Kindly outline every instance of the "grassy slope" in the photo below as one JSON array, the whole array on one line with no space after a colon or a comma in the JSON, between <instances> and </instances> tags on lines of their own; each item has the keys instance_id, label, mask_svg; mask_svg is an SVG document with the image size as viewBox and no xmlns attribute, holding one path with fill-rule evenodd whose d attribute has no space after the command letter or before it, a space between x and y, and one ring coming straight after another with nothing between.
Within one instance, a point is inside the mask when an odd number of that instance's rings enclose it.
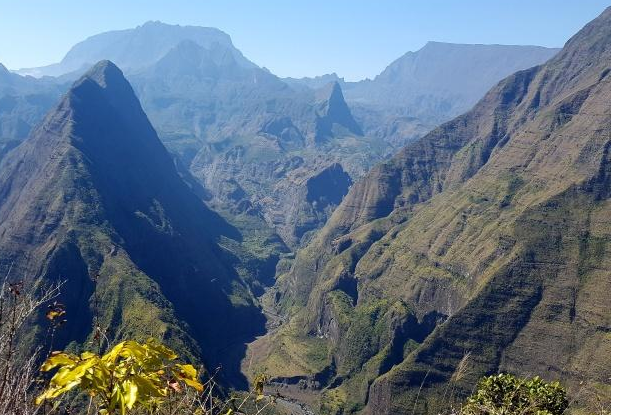
<instances>
[{"instance_id":1,"label":"grassy slope","mask_svg":"<svg viewBox=\"0 0 627 415\"><path fill-rule=\"evenodd\" d=\"M482 373L500 370L565 379L573 398L582 379L605 392L609 383L609 117L609 10L570 41L563 52L545 66L520 72L499 84L470 113L440 127L391 161L374 169L365 180L357 184L315 240L299 253L292 271L281 279L285 294L283 308L296 314L300 338L323 337L329 350L327 365L337 365L337 378L325 392L325 412L362 410L372 413L420 413L439 405L442 396L451 397L446 385L466 353L471 352L467 374L455 389L464 395ZM398 330L395 324L380 332L392 304L403 304L423 327L431 311L448 317L424 342L414 330ZM293 346L288 355L304 357L299 345ZM266 350L266 360L277 359L273 350ZM425 384L418 401L415 393L424 379ZM291 336L285 328L273 336ZM313 374L305 364L301 375ZM589 396L575 398L589 405Z\"/></svg>"}]
</instances>

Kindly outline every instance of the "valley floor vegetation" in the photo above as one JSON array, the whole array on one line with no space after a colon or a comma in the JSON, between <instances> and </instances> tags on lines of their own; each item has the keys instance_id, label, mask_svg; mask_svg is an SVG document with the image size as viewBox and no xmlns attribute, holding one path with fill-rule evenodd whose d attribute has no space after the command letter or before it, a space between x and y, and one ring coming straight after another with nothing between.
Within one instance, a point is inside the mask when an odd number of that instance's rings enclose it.
<instances>
[{"instance_id":1,"label":"valley floor vegetation","mask_svg":"<svg viewBox=\"0 0 627 415\"><path fill-rule=\"evenodd\" d=\"M86 350L79 354L44 349L65 322L65 305L55 300L61 289L61 284L42 290L26 289L22 282L2 284L0 295L0 412L4 414L27 415L64 415L68 414L105 415L148 414L159 415L252 415L282 413L275 410L276 398L264 394L264 385L269 381L265 375L257 375L249 392L228 393L216 383L215 374L202 376L199 370L191 364L182 363L174 351L152 338L145 341L125 340L109 348L104 332L94 337L95 351ZM475 392L456 409L451 409L450 414L459 415L563 415L569 404L565 391L558 382L548 383L539 378L522 379L509 374L498 374L483 378L478 384ZM20 336L28 324L33 324L44 310L49 327L46 342L24 357Z\"/></svg>"}]
</instances>

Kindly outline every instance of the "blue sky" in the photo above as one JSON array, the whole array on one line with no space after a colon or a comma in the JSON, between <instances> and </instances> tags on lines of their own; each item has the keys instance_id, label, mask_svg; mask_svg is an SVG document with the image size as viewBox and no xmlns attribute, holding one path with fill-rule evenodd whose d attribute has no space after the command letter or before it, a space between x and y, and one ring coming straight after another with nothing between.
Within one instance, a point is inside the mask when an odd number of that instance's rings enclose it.
<instances>
[{"instance_id":1,"label":"blue sky","mask_svg":"<svg viewBox=\"0 0 627 415\"><path fill-rule=\"evenodd\" d=\"M464 43L530 44L554 47L561 46L575 32L610 4L610 0L528 0L522 1L490 0L424 0L321 0L313 1L281 0L22 0L0 1L0 62L12 69L44 65L59 61L72 45L90 35L105 31L138 26L148 20L159 20L167 23L200 25L216 27L230 34L234 43L248 58L278 75L300 77L336 72L350 81L375 76L393 60L410 50L417 50L429 40Z\"/></svg>"}]
</instances>

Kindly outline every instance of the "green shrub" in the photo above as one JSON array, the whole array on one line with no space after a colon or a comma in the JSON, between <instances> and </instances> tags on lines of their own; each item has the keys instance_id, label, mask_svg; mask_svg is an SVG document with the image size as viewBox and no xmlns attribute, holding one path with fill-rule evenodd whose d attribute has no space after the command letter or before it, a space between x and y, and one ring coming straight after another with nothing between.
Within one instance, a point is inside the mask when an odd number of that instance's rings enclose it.
<instances>
[{"instance_id":1,"label":"green shrub","mask_svg":"<svg viewBox=\"0 0 627 415\"><path fill-rule=\"evenodd\" d=\"M471 396L467 400L461 411L461 415L527 415L560 415L564 413L569 403L567 399L565 390L560 386L559 382L548 383L536 376L532 379L524 379L508 374L499 374L482 378L478 385L477 391Z\"/></svg>"},{"instance_id":2,"label":"green shrub","mask_svg":"<svg viewBox=\"0 0 627 415\"><path fill-rule=\"evenodd\" d=\"M84 391L97 400L99 414L112 414L118 412L123 415L137 403L147 408L158 407L170 391L179 392L184 384L202 392L204 387L198 380L198 371L190 364L173 363L177 356L173 351L153 339L149 339L145 344L134 341L124 341L116 345L107 353L102 356L89 352L83 352L80 356L61 352L53 352L40 369L45 372L57 369L48 387L35 401L39 405L48 400L55 400L75 388Z\"/></svg>"}]
</instances>

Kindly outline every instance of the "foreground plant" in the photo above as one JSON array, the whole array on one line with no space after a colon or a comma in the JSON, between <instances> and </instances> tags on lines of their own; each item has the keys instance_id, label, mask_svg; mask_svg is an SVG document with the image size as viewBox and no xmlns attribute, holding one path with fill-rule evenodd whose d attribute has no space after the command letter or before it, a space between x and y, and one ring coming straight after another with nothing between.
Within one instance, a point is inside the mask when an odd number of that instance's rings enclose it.
<instances>
[{"instance_id":1,"label":"foreground plant","mask_svg":"<svg viewBox=\"0 0 627 415\"><path fill-rule=\"evenodd\" d=\"M461 415L562 415L569 405L565 391L558 382L548 383L537 376L531 379L522 379L510 374L499 374L485 377L478 383L476 392L470 396L461 411Z\"/></svg>"},{"instance_id":2,"label":"foreground plant","mask_svg":"<svg viewBox=\"0 0 627 415\"><path fill-rule=\"evenodd\" d=\"M192 365L176 363L177 355L170 349L153 339L149 339L145 344L130 340L122 342L113 347L109 352L101 356L91 352L84 352L79 355L54 351L41 367L41 372L57 371L50 380L48 388L36 399L36 404L40 405L47 401L56 401L65 394L77 388L90 396L88 414L94 405L99 414L104 415L116 413L125 414L137 405L153 413L165 400L169 394L180 392L186 387L190 387L199 392L203 392L203 386L198 379L198 372Z\"/></svg>"},{"instance_id":3,"label":"foreground plant","mask_svg":"<svg viewBox=\"0 0 627 415\"><path fill-rule=\"evenodd\" d=\"M30 284L26 285L20 281L8 282L8 272L0 286L0 414L25 415L35 414L38 408L33 404L31 392L36 386L37 368L36 364L41 347L36 348L29 353L22 347L19 336L38 308L58 296L61 283L52 286L39 289Z\"/></svg>"},{"instance_id":4,"label":"foreground plant","mask_svg":"<svg viewBox=\"0 0 627 415\"><path fill-rule=\"evenodd\" d=\"M256 376L252 385L252 390L247 392L239 391L233 391L226 395L215 380L218 370L203 385L205 390L201 393L194 389L188 387L183 393L169 394L167 398L151 415L258 415L267 413L276 402L275 397L268 395L264 395L264 386L268 380L267 376L261 374Z\"/></svg>"}]
</instances>

